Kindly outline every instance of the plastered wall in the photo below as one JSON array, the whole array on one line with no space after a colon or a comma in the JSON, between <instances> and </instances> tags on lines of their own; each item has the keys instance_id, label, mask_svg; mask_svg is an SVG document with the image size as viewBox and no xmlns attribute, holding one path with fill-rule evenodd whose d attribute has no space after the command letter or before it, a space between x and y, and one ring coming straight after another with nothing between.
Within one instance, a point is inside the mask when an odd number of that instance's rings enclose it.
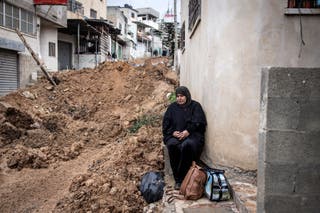
<instances>
[{"instance_id":1,"label":"plastered wall","mask_svg":"<svg viewBox=\"0 0 320 213\"><path fill-rule=\"evenodd\" d=\"M105 19L106 19L107 15L106 4L107 6L107 0L78 0L84 5L82 5L84 8L84 16L90 18L90 9L93 9L97 11L97 17L95 18L100 19L101 17Z\"/></svg>"},{"instance_id":2,"label":"plastered wall","mask_svg":"<svg viewBox=\"0 0 320 213\"><path fill-rule=\"evenodd\" d=\"M180 81L182 85L186 85L190 90L194 99L198 100L202 104L207 116L208 124L205 149L203 153L203 159L209 163L214 163L251 169L257 169L258 149L259 105L261 68L266 66L301 67L315 67L320 66L320 24L319 26L320 16L314 15L302 16L303 35L306 45L302 47L300 58L299 54L301 41L299 16L295 15L290 16L284 15L285 5L284 1L274 0L258 0L254 1L248 0L241 1L227 0L222 1L216 0L202 0L201 11L201 20L192 36L188 29L188 0L182 0L181 5L181 23L186 22L186 34L185 49L181 56Z\"/></svg>"},{"instance_id":3,"label":"plastered wall","mask_svg":"<svg viewBox=\"0 0 320 213\"><path fill-rule=\"evenodd\" d=\"M41 52L41 56L43 61L45 61L45 64L49 71L57 71L58 69L58 42L57 37L58 39L58 34L57 29L52 27L46 26L41 26L40 34L41 34L40 42ZM55 45L55 56L49 56L49 42L54 43Z\"/></svg>"}]
</instances>

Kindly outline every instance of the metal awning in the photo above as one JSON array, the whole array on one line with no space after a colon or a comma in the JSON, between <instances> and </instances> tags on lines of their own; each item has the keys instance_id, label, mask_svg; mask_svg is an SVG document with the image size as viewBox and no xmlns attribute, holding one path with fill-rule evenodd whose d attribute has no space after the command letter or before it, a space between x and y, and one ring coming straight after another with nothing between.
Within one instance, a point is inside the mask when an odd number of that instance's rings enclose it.
<instances>
[{"instance_id":1,"label":"metal awning","mask_svg":"<svg viewBox=\"0 0 320 213\"><path fill-rule=\"evenodd\" d=\"M60 32L68 34L77 34L78 32L78 26L80 26L80 35L87 35L89 31L90 35L100 35L103 29L106 33L107 33L111 35L119 35L120 33L120 29L115 28L109 21L100 19L68 19L67 22L67 28L63 28L59 29L59 33Z\"/></svg>"},{"instance_id":2,"label":"metal awning","mask_svg":"<svg viewBox=\"0 0 320 213\"><path fill-rule=\"evenodd\" d=\"M154 33L161 34L165 33L165 32L155 28L140 21L133 21L133 23L138 24L136 25L141 26L145 28L151 28L152 29Z\"/></svg>"}]
</instances>

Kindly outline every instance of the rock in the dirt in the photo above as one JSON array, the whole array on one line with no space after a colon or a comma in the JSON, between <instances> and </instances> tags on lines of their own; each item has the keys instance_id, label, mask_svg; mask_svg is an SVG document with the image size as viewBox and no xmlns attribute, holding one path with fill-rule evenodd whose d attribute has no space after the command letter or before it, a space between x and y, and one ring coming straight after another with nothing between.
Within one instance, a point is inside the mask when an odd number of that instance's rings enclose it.
<instances>
[{"instance_id":1,"label":"rock in the dirt","mask_svg":"<svg viewBox=\"0 0 320 213\"><path fill-rule=\"evenodd\" d=\"M85 183L86 186L88 187L92 185L93 185L94 181L94 179L88 179Z\"/></svg>"},{"instance_id":2,"label":"rock in the dirt","mask_svg":"<svg viewBox=\"0 0 320 213\"><path fill-rule=\"evenodd\" d=\"M98 143L99 145L104 146L108 143L107 142L103 140L100 140Z\"/></svg>"},{"instance_id":3,"label":"rock in the dirt","mask_svg":"<svg viewBox=\"0 0 320 213\"><path fill-rule=\"evenodd\" d=\"M99 203L95 203L91 205L91 209L93 212L97 212L95 211L99 210L100 206Z\"/></svg>"},{"instance_id":4,"label":"rock in the dirt","mask_svg":"<svg viewBox=\"0 0 320 213\"><path fill-rule=\"evenodd\" d=\"M27 136L25 139L23 144L28 147L34 148L38 148L45 147L48 143L49 139L49 135L47 131L43 129L37 128L38 129L27 130L25 136Z\"/></svg>"},{"instance_id":5,"label":"rock in the dirt","mask_svg":"<svg viewBox=\"0 0 320 213\"><path fill-rule=\"evenodd\" d=\"M20 130L10 123L9 122L5 122L0 125L0 135L5 139L4 143L7 144L11 142L16 139L20 138L22 134L21 130Z\"/></svg>"},{"instance_id":6,"label":"rock in the dirt","mask_svg":"<svg viewBox=\"0 0 320 213\"><path fill-rule=\"evenodd\" d=\"M1 101L3 102L0 102L0 112L5 112L8 108L12 108L12 107L9 103L5 102Z\"/></svg>"},{"instance_id":7,"label":"rock in the dirt","mask_svg":"<svg viewBox=\"0 0 320 213\"><path fill-rule=\"evenodd\" d=\"M169 72L165 72L164 75L165 79L170 82L170 83L174 85L178 85L179 79L179 78L176 72L172 71L167 71Z\"/></svg>"},{"instance_id":8,"label":"rock in the dirt","mask_svg":"<svg viewBox=\"0 0 320 213\"><path fill-rule=\"evenodd\" d=\"M24 91L22 94L23 96L29 99L34 100L36 99L35 95L28 91Z\"/></svg>"},{"instance_id":9,"label":"rock in the dirt","mask_svg":"<svg viewBox=\"0 0 320 213\"><path fill-rule=\"evenodd\" d=\"M0 113L0 123L4 123L5 122L5 118L4 114Z\"/></svg>"},{"instance_id":10,"label":"rock in the dirt","mask_svg":"<svg viewBox=\"0 0 320 213\"><path fill-rule=\"evenodd\" d=\"M45 160L45 155L36 151L31 150L33 149L28 150L26 147L21 146L17 147L16 148L16 149L12 151L8 158L7 164L8 168L21 170L23 168L32 168L36 169L41 168L47 168L48 164Z\"/></svg>"},{"instance_id":11,"label":"rock in the dirt","mask_svg":"<svg viewBox=\"0 0 320 213\"><path fill-rule=\"evenodd\" d=\"M115 187L112 187L109 193L111 195L115 195L118 191L119 190Z\"/></svg>"},{"instance_id":12,"label":"rock in the dirt","mask_svg":"<svg viewBox=\"0 0 320 213\"><path fill-rule=\"evenodd\" d=\"M6 116L6 120L16 127L24 129L32 129L31 125L34 124L34 121L30 115L25 112L23 112L16 108L9 107L6 111L5 116Z\"/></svg>"},{"instance_id":13,"label":"rock in the dirt","mask_svg":"<svg viewBox=\"0 0 320 213\"><path fill-rule=\"evenodd\" d=\"M45 89L47 89L49 91L53 91L54 90L54 86L50 85L48 86L46 86Z\"/></svg>"},{"instance_id":14,"label":"rock in the dirt","mask_svg":"<svg viewBox=\"0 0 320 213\"><path fill-rule=\"evenodd\" d=\"M136 86L134 90L137 91L140 87L141 85L140 84Z\"/></svg>"},{"instance_id":15,"label":"rock in the dirt","mask_svg":"<svg viewBox=\"0 0 320 213\"><path fill-rule=\"evenodd\" d=\"M38 122L34 122L36 123L33 123L30 127L37 129L41 128L40 127L40 124Z\"/></svg>"},{"instance_id":16,"label":"rock in the dirt","mask_svg":"<svg viewBox=\"0 0 320 213\"><path fill-rule=\"evenodd\" d=\"M84 146L83 142L76 142L72 144L70 150L72 153L77 152L79 152L83 147Z\"/></svg>"},{"instance_id":17,"label":"rock in the dirt","mask_svg":"<svg viewBox=\"0 0 320 213\"><path fill-rule=\"evenodd\" d=\"M133 96L131 95L127 95L123 100L126 102L130 100Z\"/></svg>"}]
</instances>

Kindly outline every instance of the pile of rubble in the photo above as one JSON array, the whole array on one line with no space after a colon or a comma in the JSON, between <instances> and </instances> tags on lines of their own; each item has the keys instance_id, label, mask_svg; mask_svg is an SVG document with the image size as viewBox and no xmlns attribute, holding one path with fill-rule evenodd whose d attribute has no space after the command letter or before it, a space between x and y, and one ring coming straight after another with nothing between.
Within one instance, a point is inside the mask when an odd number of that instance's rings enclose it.
<instances>
[{"instance_id":1,"label":"pile of rubble","mask_svg":"<svg viewBox=\"0 0 320 213\"><path fill-rule=\"evenodd\" d=\"M173 91L177 83L177 76L167 66L168 58L155 58L145 60L126 62L110 62L102 64L95 69L85 69L78 71L59 72L54 75L60 82L54 89L44 78L32 87L12 93L0 99L0 201L0 212L41 211L68 212L141 212L146 204L138 190L140 179L145 172L153 170L163 170L163 151L161 129L162 114L169 103L166 98L166 94Z\"/></svg>"}]
</instances>

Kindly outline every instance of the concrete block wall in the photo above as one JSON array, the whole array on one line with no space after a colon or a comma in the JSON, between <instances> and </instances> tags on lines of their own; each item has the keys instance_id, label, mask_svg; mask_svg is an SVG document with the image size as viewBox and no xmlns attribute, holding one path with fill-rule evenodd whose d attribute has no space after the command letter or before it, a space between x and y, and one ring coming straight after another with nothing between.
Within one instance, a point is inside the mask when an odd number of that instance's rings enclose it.
<instances>
[{"instance_id":1,"label":"concrete block wall","mask_svg":"<svg viewBox=\"0 0 320 213\"><path fill-rule=\"evenodd\" d=\"M320 68L283 68L273 67L262 69L260 111L259 143L258 166L258 185L257 212L319 212L320 206Z\"/></svg>"},{"instance_id":2,"label":"concrete block wall","mask_svg":"<svg viewBox=\"0 0 320 213\"><path fill-rule=\"evenodd\" d=\"M19 53L19 65L18 63L19 69L19 84L20 88L24 88L25 87L30 83L31 79L32 73L36 73L39 71L41 72L40 68L36 63L32 56L30 54L24 53Z\"/></svg>"}]
</instances>

